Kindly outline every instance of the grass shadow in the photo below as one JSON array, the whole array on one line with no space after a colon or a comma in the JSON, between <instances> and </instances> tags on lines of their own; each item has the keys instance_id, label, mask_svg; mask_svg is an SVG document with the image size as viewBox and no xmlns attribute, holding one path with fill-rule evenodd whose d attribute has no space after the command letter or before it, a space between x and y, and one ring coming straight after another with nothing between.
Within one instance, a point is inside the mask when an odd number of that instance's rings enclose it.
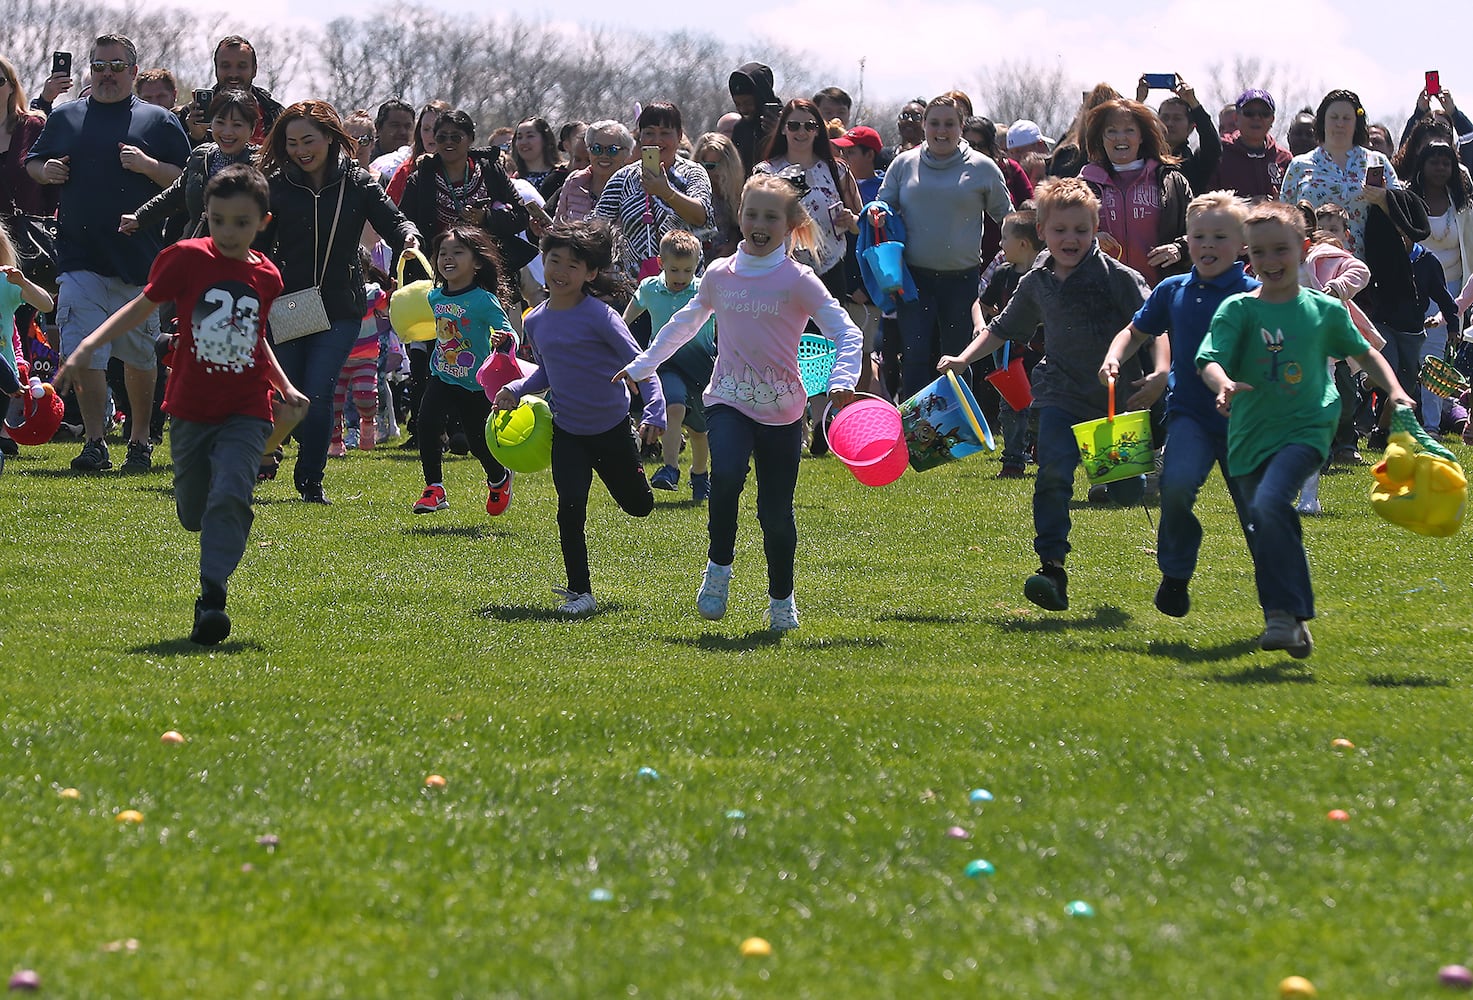
<instances>
[{"instance_id":1,"label":"grass shadow","mask_svg":"<svg viewBox=\"0 0 1473 1000\"><path fill-rule=\"evenodd\" d=\"M1296 664L1279 662L1278 663L1254 665L1232 673L1216 673L1207 675L1208 679L1218 683L1237 685L1282 684L1314 684L1315 679L1312 673Z\"/></svg>"},{"instance_id":2,"label":"grass shadow","mask_svg":"<svg viewBox=\"0 0 1473 1000\"><path fill-rule=\"evenodd\" d=\"M482 525L441 525L417 525L401 528L401 533L409 536L466 538L478 540L489 537L494 538L510 538L509 532L498 530Z\"/></svg>"},{"instance_id":3,"label":"grass shadow","mask_svg":"<svg viewBox=\"0 0 1473 1000\"><path fill-rule=\"evenodd\" d=\"M1212 646L1197 646L1181 641L1171 641L1149 640L1146 646L1146 654L1187 662L1208 662L1231 659L1254 652L1257 648L1257 638L1246 637Z\"/></svg>"},{"instance_id":4,"label":"grass shadow","mask_svg":"<svg viewBox=\"0 0 1473 1000\"><path fill-rule=\"evenodd\" d=\"M488 605L473 612L480 618L508 623L514 623L532 621L555 622L580 622L607 613L616 613L623 610L623 606L617 603L600 603L593 615L573 616L561 613L553 606L511 605Z\"/></svg>"},{"instance_id":5,"label":"grass shadow","mask_svg":"<svg viewBox=\"0 0 1473 1000\"><path fill-rule=\"evenodd\" d=\"M945 625L966 624L975 621L971 615L910 612L886 612L873 618L876 622L893 621L914 624L928 624Z\"/></svg>"},{"instance_id":6,"label":"grass shadow","mask_svg":"<svg viewBox=\"0 0 1473 1000\"><path fill-rule=\"evenodd\" d=\"M1099 606L1084 616L1036 618L1007 618L999 616L989 616L981 620L1009 632L1032 633L1051 633L1087 629L1112 630L1123 628L1133 620L1132 616L1123 609L1108 604Z\"/></svg>"},{"instance_id":7,"label":"grass shadow","mask_svg":"<svg viewBox=\"0 0 1473 1000\"><path fill-rule=\"evenodd\" d=\"M750 631L738 636L722 635L708 632L696 637L665 637L662 641L670 645L685 646L713 652L748 652L761 648L777 646L782 640L784 634L764 629Z\"/></svg>"},{"instance_id":8,"label":"grass shadow","mask_svg":"<svg viewBox=\"0 0 1473 1000\"><path fill-rule=\"evenodd\" d=\"M134 655L183 656L198 656L216 653L234 653L247 651L262 652L266 651L266 647L255 639L242 639L229 640L213 646L197 644L186 638L173 638L130 647L127 652Z\"/></svg>"},{"instance_id":9,"label":"grass shadow","mask_svg":"<svg viewBox=\"0 0 1473 1000\"><path fill-rule=\"evenodd\" d=\"M1445 688L1451 686L1451 681L1445 678L1441 678L1419 673L1404 675L1396 675L1382 673L1367 675L1366 682L1369 686L1385 688Z\"/></svg>"}]
</instances>

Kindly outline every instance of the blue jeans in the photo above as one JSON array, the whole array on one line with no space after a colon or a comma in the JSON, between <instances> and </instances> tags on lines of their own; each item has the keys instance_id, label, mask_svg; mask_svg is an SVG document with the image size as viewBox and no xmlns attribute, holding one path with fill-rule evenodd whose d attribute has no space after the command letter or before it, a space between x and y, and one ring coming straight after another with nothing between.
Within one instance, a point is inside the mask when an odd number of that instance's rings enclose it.
<instances>
[{"instance_id":1,"label":"blue jeans","mask_svg":"<svg viewBox=\"0 0 1473 1000\"><path fill-rule=\"evenodd\" d=\"M294 386L310 399L309 412L293 432L300 446L293 474L298 491L309 484L323 482L334 414L334 393L341 370L360 332L360 320L335 320L327 330L273 347L285 373Z\"/></svg>"},{"instance_id":2,"label":"blue jeans","mask_svg":"<svg viewBox=\"0 0 1473 1000\"><path fill-rule=\"evenodd\" d=\"M1297 443L1285 446L1252 472L1236 478L1239 489L1247 502L1248 535L1260 605L1265 610L1284 611L1298 619L1314 618L1313 596L1306 551L1303 545L1300 519L1295 507L1295 499L1306 479L1321 466L1321 453L1310 445Z\"/></svg>"},{"instance_id":3,"label":"blue jeans","mask_svg":"<svg viewBox=\"0 0 1473 1000\"><path fill-rule=\"evenodd\" d=\"M777 426L760 424L730 406L718 405L706 409L711 458L711 492L708 512L709 560L724 567L733 564L740 498L748 474L749 460L755 465L757 480L757 515L763 534L770 598L785 599L794 593L794 564L797 542L794 498L802 448L802 421Z\"/></svg>"},{"instance_id":4,"label":"blue jeans","mask_svg":"<svg viewBox=\"0 0 1473 1000\"><path fill-rule=\"evenodd\" d=\"M1430 433L1437 434L1440 429L1444 400L1425 386L1420 388L1421 418L1423 425ZM1419 363L1430 357L1445 358L1448 340L1448 327L1440 323L1426 329L1420 353ZM1412 387L1404 385L1404 389L1411 395Z\"/></svg>"},{"instance_id":5,"label":"blue jeans","mask_svg":"<svg viewBox=\"0 0 1473 1000\"><path fill-rule=\"evenodd\" d=\"M910 267L919 294L914 301L899 300L897 314L903 346L900 398L907 400L937 378L936 365L940 355L958 355L970 342L973 336L971 308L977 297L979 269L975 267L953 272ZM934 348L939 327L939 354Z\"/></svg>"},{"instance_id":6,"label":"blue jeans","mask_svg":"<svg viewBox=\"0 0 1473 1000\"><path fill-rule=\"evenodd\" d=\"M998 422L1003 441L1001 460L1004 467L1025 468L1028 459L1030 420L1030 409L1015 410L1004 400L1000 402Z\"/></svg>"},{"instance_id":7,"label":"blue jeans","mask_svg":"<svg viewBox=\"0 0 1473 1000\"><path fill-rule=\"evenodd\" d=\"M1214 432L1189 415L1173 412L1169 418L1163 464L1160 480L1160 525L1158 531L1158 565L1163 575L1179 579L1189 579L1194 575L1203 534L1202 526L1192 508L1215 463L1220 467L1246 538L1248 534L1246 508L1238 481L1227 474L1227 431Z\"/></svg>"},{"instance_id":8,"label":"blue jeans","mask_svg":"<svg viewBox=\"0 0 1473 1000\"><path fill-rule=\"evenodd\" d=\"M1076 470L1080 462L1079 447L1072 430L1072 425L1083 420L1058 407L1038 406L1038 433L1036 446L1037 474L1033 496L1033 512L1035 535L1034 549L1043 562L1056 561L1062 563L1071 549L1068 538L1072 524L1069 510ZM1144 477L1136 477L1108 484L1107 489L1112 500L1123 505L1131 505L1142 500L1144 493Z\"/></svg>"}]
</instances>

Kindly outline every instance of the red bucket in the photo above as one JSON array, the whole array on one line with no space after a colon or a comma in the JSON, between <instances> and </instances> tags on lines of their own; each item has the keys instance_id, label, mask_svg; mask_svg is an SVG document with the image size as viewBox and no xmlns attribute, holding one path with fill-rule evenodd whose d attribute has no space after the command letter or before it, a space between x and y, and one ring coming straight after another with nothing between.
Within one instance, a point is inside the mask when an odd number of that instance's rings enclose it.
<instances>
[{"instance_id":1,"label":"red bucket","mask_svg":"<svg viewBox=\"0 0 1473 1000\"><path fill-rule=\"evenodd\" d=\"M1010 343L1004 346L1002 362L993 372L985 376L986 380L995 387L1004 400L1014 411L1021 412L1029 408L1033 400L1030 383L1022 358L1014 358L1009 361Z\"/></svg>"},{"instance_id":2,"label":"red bucket","mask_svg":"<svg viewBox=\"0 0 1473 1000\"><path fill-rule=\"evenodd\" d=\"M858 481L867 486L883 486L898 480L909 463L909 455L899 411L887 401L868 395L858 398L833 416L827 431L827 438L830 449L849 469ZM827 421L831 408L831 403L823 416Z\"/></svg>"}]
</instances>

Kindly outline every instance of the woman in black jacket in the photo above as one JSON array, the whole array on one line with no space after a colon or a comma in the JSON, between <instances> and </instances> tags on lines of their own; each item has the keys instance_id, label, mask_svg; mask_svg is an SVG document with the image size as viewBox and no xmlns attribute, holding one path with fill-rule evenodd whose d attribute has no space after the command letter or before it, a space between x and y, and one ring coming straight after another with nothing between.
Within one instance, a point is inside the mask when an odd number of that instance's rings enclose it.
<instances>
[{"instance_id":1,"label":"woman in black jacket","mask_svg":"<svg viewBox=\"0 0 1473 1000\"><path fill-rule=\"evenodd\" d=\"M275 352L287 376L311 399L310 410L295 432L300 446L293 478L303 501L328 504L322 484L330 438L334 390L341 370L358 335L367 304L357 248L366 221L384 238L396 255L419 244L419 234L368 172L354 161L355 145L329 103L311 100L290 105L276 122L262 147L261 164L270 184L272 220L256 244L281 270L285 295L317 285L331 326L327 330L275 345Z\"/></svg>"}]
</instances>

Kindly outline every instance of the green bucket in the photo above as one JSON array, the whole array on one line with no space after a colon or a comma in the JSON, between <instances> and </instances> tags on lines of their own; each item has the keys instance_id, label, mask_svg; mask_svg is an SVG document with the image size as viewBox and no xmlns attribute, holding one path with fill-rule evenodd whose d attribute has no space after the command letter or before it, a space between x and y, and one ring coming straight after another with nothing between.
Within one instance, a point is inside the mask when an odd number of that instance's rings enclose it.
<instances>
[{"instance_id":1,"label":"green bucket","mask_svg":"<svg viewBox=\"0 0 1473 1000\"><path fill-rule=\"evenodd\" d=\"M1108 414L1106 418L1074 424L1072 428L1080 450L1080 457L1090 485L1100 485L1140 476L1154 471L1154 457L1150 424L1150 412L1146 410L1115 414L1115 381L1112 377L1108 385Z\"/></svg>"}]
</instances>

